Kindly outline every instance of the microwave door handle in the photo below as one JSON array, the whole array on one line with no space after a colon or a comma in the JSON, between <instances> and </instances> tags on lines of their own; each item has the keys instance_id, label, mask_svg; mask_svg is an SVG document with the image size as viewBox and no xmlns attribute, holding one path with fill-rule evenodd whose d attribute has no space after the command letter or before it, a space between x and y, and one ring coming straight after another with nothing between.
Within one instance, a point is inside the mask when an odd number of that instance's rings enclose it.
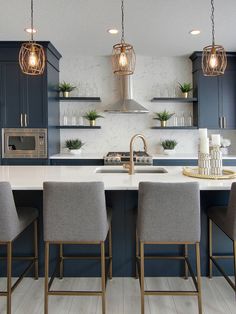
<instances>
[{"instance_id":1,"label":"microwave door handle","mask_svg":"<svg viewBox=\"0 0 236 314\"><path fill-rule=\"evenodd\" d=\"M23 126L23 114L21 112L20 119L20 124L22 128Z\"/></svg>"},{"instance_id":2,"label":"microwave door handle","mask_svg":"<svg viewBox=\"0 0 236 314\"><path fill-rule=\"evenodd\" d=\"M25 127L27 127L27 114L24 114L24 119Z\"/></svg>"}]
</instances>

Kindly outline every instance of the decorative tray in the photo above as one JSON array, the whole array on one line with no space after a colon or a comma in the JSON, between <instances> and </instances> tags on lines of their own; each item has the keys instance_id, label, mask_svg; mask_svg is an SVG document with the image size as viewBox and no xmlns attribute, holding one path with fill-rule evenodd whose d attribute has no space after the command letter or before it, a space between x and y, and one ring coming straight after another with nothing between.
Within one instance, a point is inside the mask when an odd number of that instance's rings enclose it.
<instances>
[{"instance_id":1,"label":"decorative tray","mask_svg":"<svg viewBox=\"0 0 236 314\"><path fill-rule=\"evenodd\" d=\"M187 176L192 177L198 178L205 179L219 180L232 179L236 178L236 173L235 171L223 169L223 174L221 175L203 175L198 173L198 168L192 168L186 167L184 168L183 169L183 175Z\"/></svg>"}]
</instances>

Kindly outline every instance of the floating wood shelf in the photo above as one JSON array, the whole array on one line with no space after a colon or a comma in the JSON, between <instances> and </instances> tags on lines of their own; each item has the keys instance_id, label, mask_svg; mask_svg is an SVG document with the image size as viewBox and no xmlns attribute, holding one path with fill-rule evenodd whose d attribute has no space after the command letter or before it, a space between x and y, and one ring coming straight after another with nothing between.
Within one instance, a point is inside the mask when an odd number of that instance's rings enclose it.
<instances>
[{"instance_id":1,"label":"floating wood shelf","mask_svg":"<svg viewBox=\"0 0 236 314\"><path fill-rule=\"evenodd\" d=\"M101 98L99 97L59 97L59 100L62 101L78 102L101 102Z\"/></svg>"},{"instance_id":2,"label":"floating wood shelf","mask_svg":"<svg viewBox=\"0 0 236 314\"><path fill-rule=\"evenodd\" d=\"M175 97L177 98L171 97L155 97L151 99L151 102L157 102L164 101L169 102L167 101L172 102L179 102L186 103L197 102L197 98L185 98Z\"/></svg>"},{"instance_id":3,"label":"floating wood shelf","mask_svg":"<svg viewBox=\"0 0 236 314\"><path fill-rule=\"evenodd\" d=\"M161 130L169 129L173 129L184 130L189 129L191 130L199 128L195 126L182 126L184 127L178 126L162 127L156 126L158 127L151 127L151 129L163 129Z\"/></svg>"},{"instance_id":4,"label":"floating wood shelf","mask_svg":"<svg viewBox=\"0 0 236 314\"><path fill-rule=\"evenodd\" d=\"M63 129L101 129L101 126L90 126L74 125L59 125L61 126L56 126L56 128Z\"/></svg>"}]
</instances>

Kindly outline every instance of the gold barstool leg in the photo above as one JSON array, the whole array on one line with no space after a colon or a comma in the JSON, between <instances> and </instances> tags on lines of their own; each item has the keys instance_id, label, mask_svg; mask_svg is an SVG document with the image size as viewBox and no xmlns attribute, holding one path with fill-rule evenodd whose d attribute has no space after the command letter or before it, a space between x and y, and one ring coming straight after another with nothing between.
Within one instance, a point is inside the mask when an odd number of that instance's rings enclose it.
<instances>
[{"instance_id":1,"label":"gold barstool leg","mask_svg":"<svg viewBox=\"0 0 236 314\"><path fill-rule=\"evenodd\" d=\"M144 296L144 244L141 240L140 243L140 277L141 293L141 314L144 314L145 309Z\"/></svg>"},{"instance_id":2,"label":"gold barstool leg","mask_svg":"<svg viewBox=\"0 0 236 314\"><path fill-rule=\"evenodd\" d=\"M212 258L211 260L212 254L212 221L213 220L209 219L209 232L208 236L209 242L209 258L208 256L209 260L209 278L212 278Z\"/></svg>"},{"instance_id":3,"label":"gold barstool leg","mask_svg":"<svg viewBox=\"0 0 236 314\"><path fill-rule=\"evenodd\" d=\"M234 257L234 272L235 282L234 280L235 288L235 298L236 296L236 240L234 240L233 242L233 246L234 248L233 249L234 253L233 251Z\"/></svg>"},{"instance_id":4,"label":"gold barstool leg","mask_svg":"<svg viewBox=\"0 0 236 314\"><path fill-rule=\"evenodd\" d=\"M201 283L201 275L200 258L200 247L199 243L196 243L196 262L197 274L197 278L198 294L198 304L199 314L202 314L202 300Z\"/></svg>"},{"instance_id":5,"label":"gold barstool leg","mask_svg":"<svg viewBox=\"0 0 236 314\"><path fill-rule=\"evenodd\" d=\"M102 294L102 314L104 314L106 313L106 309L105 294L106 285L105 280L106 282L105 275L105 247L104 242L101 242L101 278Z\"/></svg>"},{"instance_id":6,"label":"gold barstool leg","mask_svg":"<svg viewBox=\"0 0 236 314\"><path fill-rule=\"evenodd\" d=\"M38 265L38 220L35 220L34 223L34 254L35 262L34 260L35 272L35 280L37 280L39 276Z\"/></svg>"},{"instance_id":7,"label":"gold barstool leg","mask_svg":"<svg viewBox=\"0 0 236 314\"><path fill-rule=\"evenodd\" d=\"M59 269L60 267L59 271L60 275L59 273L60 279L63 279L63 265L64 267L63 262L63 244L61 244L63 243L59 244L59 259L60 257L59 265Z\"/></svg>"},{"instance_id":8,"label":"gold barstool leg","mask_svg":"<svg viewBox=\"0 0 236 314\"><path fill-rule=\"evenodd\" d=\"M188 277L188 265L185 259L185 278L187 281ZM186 243L184 246L184 252L185 258L188 258L188 246Z\"/></svg>"},{"instance_id":9,"label":"gold barstool leg","mask_svg":"<svg viewBox=\"0 0 236 314\"><path fill-rule=\"evenodd\" d=\"M109 234L109 278L111 281L112 277L112 228L110 225Z\"/></svg>"},{"instance_id":10,"label":"gold barstool leg","mask_svg":"<svg viewBox=\"0 0 236 314\"><path fill-rule=\"evenodd\" d=\"M8 242L7 245L7 314L11 314L11 288L12 270L12 242Z\"/></svg>"},{"instance_id":11,"label":"gold barstool leg","mask_svg":"<svg viewBox=\"0 0 236 314\"><path fill-rule=\"evenodd\" d=\"M49 268L49 243L47 242L45 242L45 277L44 294L44 314L48 314L48 284Z\"/></svg>"},{"instance_id":12,"label":"gold barstool leg","mask_svg":"<svg viewBox=\"0 0 236 314\"><path fill-rule=\"evenodd\" d=\"M139 248L138 235L136 230L136 276L135 276L137 280L138 278L138 262L139 252Z\"/></svg>"}]
</instances>

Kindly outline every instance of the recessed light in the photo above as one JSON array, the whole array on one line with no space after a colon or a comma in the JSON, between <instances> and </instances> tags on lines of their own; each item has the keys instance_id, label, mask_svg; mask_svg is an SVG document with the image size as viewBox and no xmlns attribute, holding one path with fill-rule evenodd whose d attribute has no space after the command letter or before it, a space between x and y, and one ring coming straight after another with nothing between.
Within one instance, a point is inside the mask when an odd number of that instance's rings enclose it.
<instances>
[{"instance_id":1,"label":"recessed light","mask_svg":"<svg viewBox=\"0 0 236 314\"><path fill-rule=\"evenodd\" d=\"M194 29L189 32L191 35L198 35L202 32L200 30Z\"/></svg>"},{"instance_id":2,"label":"recessed light","mask_svg":"<svg viewBox=\"0 0 236 314\"><path fill-rule=\"evenodd\" d=\"M36 33L37 32L36 29L32 28L34 29L28 28L23 29L28 33Z\"/></svg>"},{"instance_id":3,"label":"recessed light","mask_svg":"<svg viewBox=\"0 0 236 314\"><path fill-rule=\"evenodd\" d=\"M108 33L109 33L113 35L120 33L119 32L119 30L115 29L108 29Z\"/></svg>"}]
</instances>

